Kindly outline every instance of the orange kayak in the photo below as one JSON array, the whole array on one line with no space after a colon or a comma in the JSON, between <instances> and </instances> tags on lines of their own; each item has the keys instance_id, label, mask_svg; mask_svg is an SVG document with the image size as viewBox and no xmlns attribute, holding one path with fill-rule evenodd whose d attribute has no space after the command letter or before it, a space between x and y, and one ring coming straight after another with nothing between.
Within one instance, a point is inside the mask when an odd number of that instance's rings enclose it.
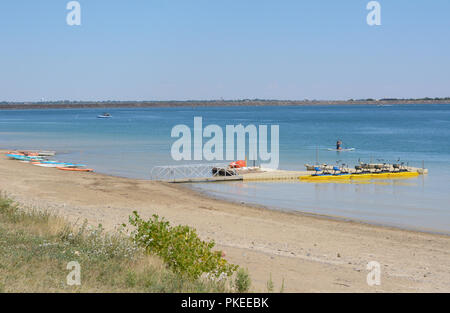
<instances>
[{"instance_id":1,"label":"orange kayak","mask_svg":"<svg viewBox=\"0 0 450 313\"><path fill-rule=\"evenodd\" d=\"M57 167L58 169L68 171L85 172L93 172L93 169L79 168L62 167Z\"/></svg>"}]
</instances>

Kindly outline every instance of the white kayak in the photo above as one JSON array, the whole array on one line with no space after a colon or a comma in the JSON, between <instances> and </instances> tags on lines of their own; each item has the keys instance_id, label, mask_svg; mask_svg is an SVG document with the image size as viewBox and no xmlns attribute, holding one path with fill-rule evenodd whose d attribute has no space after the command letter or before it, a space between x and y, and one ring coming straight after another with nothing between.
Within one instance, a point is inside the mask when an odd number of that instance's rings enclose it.
<instances>
[{"instance_id":1,"label":"white kayak","mask_svg":"<svg viewBox=\"0 0 450 313\"><path fill-rule=\"evenodd\" d=\"M59 163L58 165L58 163L50 164L52 163L48 164L44 164L41 163L37 164L32 164L34 165L42 167L54 168L58 167L62 167L67 166L67 165Z\"/></svg>"}]
</instances>

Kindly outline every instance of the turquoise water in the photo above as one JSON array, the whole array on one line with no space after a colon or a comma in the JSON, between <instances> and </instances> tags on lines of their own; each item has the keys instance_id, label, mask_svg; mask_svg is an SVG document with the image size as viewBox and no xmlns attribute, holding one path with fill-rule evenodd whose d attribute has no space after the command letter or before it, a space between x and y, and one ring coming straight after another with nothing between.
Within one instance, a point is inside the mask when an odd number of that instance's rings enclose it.
<instances>
[{"instance_id":1,"label":"turquoise water","mask_svg":"<svg viewBox=\"0 0 450 313\"><path fill-rule=\"evenodd\" d=\"M215 124L222 126L229 124L275 124L280 126L280 169L304 170L303 164L316 162L316 150L320 162L334 164L338 161L354 164L360 159L365 162L383 160L393 162L399 158L414 166L421 167L423 162L430 171L429 175L406 180L385 180L369 184L362 183L348 184L335 183L319 184L298 182L284 183L236 183L193 184L192 187L216 196L237 201L262 205L277 209L330 215L379 224L450 234L450 105L395 105L383 107L368 106L242 107L161 108L119 109L23 110L0 111L0 147L7 149L46 149L59 151L58 160L87 164L99 172L121 176L149 179L152 166L172 164L190 164L186 161L174 162L170 155L171 144L176 140L170 136L172 127L178 124L192 126L194 116L202 116L204 125ZM333 152L325 149L333 148L337 139L341 139L346 147L355 147L355 152ZM97 119L96 115L108 111L113 115L113 119Z\"/></svg>"}]
</instances>

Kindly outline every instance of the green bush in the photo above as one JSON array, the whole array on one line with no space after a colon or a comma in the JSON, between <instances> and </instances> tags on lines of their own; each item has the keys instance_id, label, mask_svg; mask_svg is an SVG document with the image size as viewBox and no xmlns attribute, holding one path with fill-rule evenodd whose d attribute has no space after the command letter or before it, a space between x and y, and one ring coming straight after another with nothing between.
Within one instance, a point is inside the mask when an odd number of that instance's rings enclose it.
<instances>
[{"instance_id":1,"label":"green bush","mask_svg":"<svg viewBox=\"0 0 450 313\"><path fill-rule=\"evenodd\" d=\"M234 283L234 286L237 292L242 293L248 292L250 288L251 282L251 280L247 270L241 268L237 273Z\"/></svg>"},{"instance_id":2,"label":"green bush","mask_svg":"<svg viewBox=\"0 0 450 313\"><path fill-rule=\"evenodd\" d=\"M195 280L182 276L163 266L160 258L147 253L120 230L108 233L101 227L92 227L85 223L78 227L69 224L63 219L42 211L25 209L4 197L0 190L0 293L7 292L149 292L191 293L196 292L231 292L223 281L212 280L208 281L201 279ZM76 260L82 267L82 286L70 286L66 284L67 262Z\"/></svg>"},{"instance_id":3,"label":"green bush","mask_svg":"<svg viewBox=\"0 0 450 313\"><path fill-rule=\"evenodd\" d=\"M132 216L130 216L129 221L131 225L136 227L131 236L137 244L145 248L148 253L152 253L161 257L164 261L174 272L192 279L197 279L204 273L217 278L224 276L222 275L230 276L237 270L238 266L228 263L222 256L221 251L214 251L212 250L215 245L214 241L206 242L201 240L198 236L195 229L188 226L179 225L174 227L170 226L169 222L155 215L147 221L144 221L135 210Z\"/></svg>"}]
</instances>

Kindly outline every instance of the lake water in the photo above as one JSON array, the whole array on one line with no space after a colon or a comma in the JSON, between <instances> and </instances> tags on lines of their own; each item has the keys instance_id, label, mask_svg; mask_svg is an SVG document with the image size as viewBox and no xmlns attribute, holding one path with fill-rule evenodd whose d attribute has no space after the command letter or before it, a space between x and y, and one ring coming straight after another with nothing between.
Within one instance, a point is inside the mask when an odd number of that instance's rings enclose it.
<instances>
[{"instance_id":1,"label":"lake water","mask_svg":"<svg viewBox=\"0 0 450 313\"><path fill-rule=\"evenodd\" d=\"M172 127L180 123L193 127L194 116L202 116L204 125L215 124L224 127L228 124L280 125L280 169L304 170L304 163L315 163L317 156L321 163L334 164L338 161L353 164L358 161L393 162L399 158L413 166L421 167L423 162L430 171L428 175L405 180L382 180L371 183L334 183L320 184L300 182L241 182L192 184L191 187L221 198L262 205L277 209L329 215L379 224L450 234L450 105L393 105L384 107L370 106L308 106L274 107L207 107L111 109L29 110L0 111L0 147L7 149L35 149L54 150L59 151L58 160L85 163L99 172L126 177L149 179L151 167L159 165L186 164L191 162L171 160L170 148L175 139L170 137ZM333 152L326 149L333 148L337 139L342 139L344 147L355 147L355 152ZM113 115L113 119L97 119L96 115L108 111Z\"/></svg>"}]
</instances>

